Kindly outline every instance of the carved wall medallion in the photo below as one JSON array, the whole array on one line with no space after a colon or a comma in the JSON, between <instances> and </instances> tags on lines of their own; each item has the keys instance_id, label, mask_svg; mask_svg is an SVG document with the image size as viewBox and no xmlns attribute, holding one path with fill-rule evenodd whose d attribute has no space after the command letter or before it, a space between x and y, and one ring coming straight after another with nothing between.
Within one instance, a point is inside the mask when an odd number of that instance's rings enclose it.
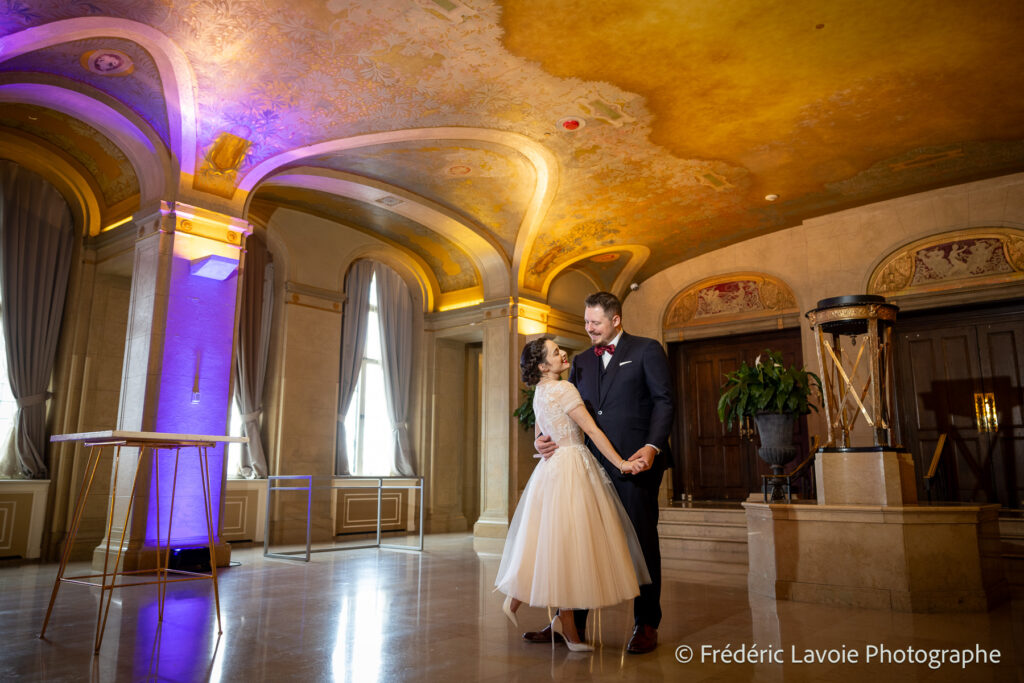
<instances>
[{"instance_id":1,"label":"carved wall medallion","mask_svg":"<svg viewBox=\"0 0 1024 683\"><path fill-rule=\"evenodd\" d=\"M962 287L966 284L984 286L1024 278L1024 231L1005 228L982 228L946 233L905 245L882 261L869 279L868 293L888 296L912 294L916 291L937 291Z\"/></svg>"},{"instance_id":2,"label":"carved wall medallion","mask_svg":"<svg viewBox=\"0 0 1024 683\"><path fill-rule=\"evenodd\" d=\"M791 289L782 281L763 274L733 274L699 282L681 291L669 305L663 325L667 329L737 320L779 316L780 314L798 312L795 297Z\"/></svg>"},{"instance_id":3,"label":"carved wall medallion","mask_svg":"<svg viewBox=\"0 0 1024 683\"><path fill-rule=\"evenodd\" d=\"M130 56L120 50L112 49L99 49L85 52L80 59L82 66L93 73L105 76L127 76L134 71L134 63Z\"/></svg>"},{"instance_id":4,"label":"carved wall medallion","mask_svg":"<svg viewBox=\"0 0 1024 683\"><path fill-rule=\"evenodd\" d=\"M1009 261L1014 270L1024 272L1024 237L1018 237L1014 236L1004 242L1004 248Z\"/></svg>"},{"instance_id":5,"label":"carved wall medallion","mask_svg":"<svg viewBox=\"0 0 1024 683\"><path fill-rule=\"evenodd\" d=\"M251 141L223 131L205 153L204 158L194 181L195 189L207 192L230 199L233 195L237 184L237 174L251 146Z\"/></svg>"}]
</instances>

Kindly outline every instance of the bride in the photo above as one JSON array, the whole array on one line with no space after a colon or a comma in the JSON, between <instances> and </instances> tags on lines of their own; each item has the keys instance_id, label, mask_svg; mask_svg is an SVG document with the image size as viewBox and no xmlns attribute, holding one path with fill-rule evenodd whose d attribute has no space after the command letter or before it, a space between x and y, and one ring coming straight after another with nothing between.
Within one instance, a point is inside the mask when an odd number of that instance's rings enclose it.
<instances>
[{"instance_id":1,"label":"bride","mask_svg":"<svg viewBox=\"0 0 1024 683\"><path fill-rule=\"evenodd\" d=\"M511 522L495 583L497 589L507 595L503 608L510 621L517 626L516 612L521 603L560 608L551 625L552 633L560 633L572 651L588 651L593 648L580 641L572 616L572 608L589 609L613 605L639 595L639 584L651 582L634 530L607 473L584 444L584 432L611 463L617 466L622 476L639 472L640 463L623 460L588 412L577 389L559 375L570 367L566 353L546 336L529 342L522 351L520 366L524 384L536 387L533 405L536 419L536 433L549 435L559 447L550 458L542 459L530 477Z\"/></svg>"}]
</instances>

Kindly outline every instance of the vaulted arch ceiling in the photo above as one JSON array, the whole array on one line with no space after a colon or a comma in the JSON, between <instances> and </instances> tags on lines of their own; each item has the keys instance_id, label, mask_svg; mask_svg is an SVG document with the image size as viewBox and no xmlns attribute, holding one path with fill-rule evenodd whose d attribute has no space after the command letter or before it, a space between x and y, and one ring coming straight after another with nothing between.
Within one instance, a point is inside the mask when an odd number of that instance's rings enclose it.
<instances>
[{"instance_id":1,"label":"vaulted arch ceiling","mask_svg":"<svg viewBox=\"0 0 1024 683\"><path fill-rule=\"evenodd\" d=\"M282 206L335 217L374 234L428 266L439 293L469 273L486 297L520 293L543 298L557 274L573 271L618 288L696 255L818 215L895 196L1024 170L1024 5L1017 1L863 3L859 0L691 3L674 0L234 0L230 2L151 0L13 0L0 8L1 139L42 140L69 164L89 167L53 135L68 122L32 128L26 106L49 110L36 120L58 121L61 115L87 123L94 145L114 144L138 178L140 203L153 186L162 199L182 199L235 215ZM89 70L90 59L102 53L126 55L134 68L126 74ZM89 170L99 194L112 183ZM414 249L413 234L432 242Z\"/></svg>"}]
</instances>

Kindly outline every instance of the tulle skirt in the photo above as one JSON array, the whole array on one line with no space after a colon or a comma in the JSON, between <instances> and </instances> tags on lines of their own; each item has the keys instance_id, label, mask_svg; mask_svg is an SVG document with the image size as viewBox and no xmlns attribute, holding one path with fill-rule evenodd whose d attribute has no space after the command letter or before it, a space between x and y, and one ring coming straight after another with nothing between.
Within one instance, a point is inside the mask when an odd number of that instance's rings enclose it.
<instances>
[{"instance_id":1,"label":"tulle skirt","mask_svg":"<svg viewBox=\"0 0 1024 683\"><path fill-rule=\"evenodd\" d=\"M592 609L617 604L639 595L639 584L651 583L635 532L607 473L584 445L560 447L551 457L539 463L530 478L511 522L495 583L497 590L534 606Z\"/></svg>"}]
</instances>

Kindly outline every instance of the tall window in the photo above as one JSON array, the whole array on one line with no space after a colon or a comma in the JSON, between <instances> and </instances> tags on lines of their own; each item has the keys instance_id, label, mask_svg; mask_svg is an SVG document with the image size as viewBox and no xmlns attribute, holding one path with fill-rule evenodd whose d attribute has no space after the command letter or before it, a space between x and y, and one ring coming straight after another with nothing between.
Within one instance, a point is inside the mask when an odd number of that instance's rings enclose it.
<instances>
[{"instance_id":1,"label":"tall window","mask_svg":"<svg viewBox=\"0 0 1024 683\"><path fill-rule=\"evenodd\" d=\"M0 461L4 458L8 441L14 426L14 420L17 407L16 400L12 393L8 374L5 337L0 330ZM17 471L16 462L4 463L5 467L0 467L0 476L4 476L5 470L12 474ZM0 301L0 310L2 310L2 301Z\"/></svg>"},{"instance_id":2,"label":"tall window","mask_svg":"<svg viewBox=\"0 0 1024 683\"><path fill-rule=\"evenodd\" d=\"M354 475L374 476L391 475L394 450L394 433L387 411L382 362L382 345L386 342L380 338L376 276L373 277L369 291L369 308L365 346L355 393L345 419L345 427L351 470Z\"/></svg>"},{"instance_id":3,"label":"tall window","mask_svg":"<svg viewBox=\"0 0 1024 683\"><path fill-rule=\"evenodd\" d=\"M227 458L227 478L241 478L240 470L241 464L242 449L243 445L240 443L229 443L225 445ZM234 394L233 392L230 408L228 431L228 435L233 436L244 436L242 416L238 406L237 393L237 387Z\"/></svg>"}]
</instances>

